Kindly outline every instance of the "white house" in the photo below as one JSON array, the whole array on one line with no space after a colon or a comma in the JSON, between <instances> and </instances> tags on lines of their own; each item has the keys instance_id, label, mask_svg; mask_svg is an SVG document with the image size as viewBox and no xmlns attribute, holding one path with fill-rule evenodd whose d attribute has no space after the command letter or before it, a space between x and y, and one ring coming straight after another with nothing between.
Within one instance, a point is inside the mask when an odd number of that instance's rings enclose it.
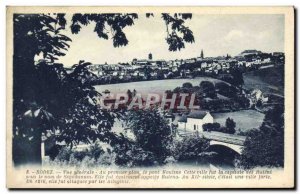
<instances>
[{"instance_id":1,"label":"white house","mask_svg":"<svg viewBox=\"0 0 300 194\"><path fill-rule=\"evenodd\" d=\"M114 76L118 76L119 74L118 70L117 72L116 70L115 73L114 71L112 75Z\"/></svg>"},{"instance_id":2,"label":"white house","mask_svg":"<svg viewBox=\"0 0 300 194\"><path fill-rule=\"evenodd\" d=\"M193 132L197 131L199 132L203 132L203 124L209 123L213 123L213 118L211 114L209 112L205 111L195 111L188 114L189 115L184 115L180 118L178 120L178 129L181 130L189 131Z\"/></svg>"},{"instance_id":3,"label":"white house","mask_svg":"<svg viewBox=\"0 0 300 194\"><path fill-rule=\"evenodd\" d=\"M251 95L251 100L254 104L255 103L260 100L262 100L260 101L264 103L268 102L268 97L266 97L264 96L262 91L258 89L255 89L251 92L250 97Z\"/></svg>"},{"instance_id":4,"label":"white house","mask_svg":"<svg viewBox=\"0 0 300 194\"><path fill-rule=\"evenodd\" d=\"M253 62L246 62L246 67L251 67L253 64Z\"/></svg>"},{"instance_id":5,"label":"white house","mask_svg":"<svg viewBox=\"0 0 300 194\"><path fill-rule=\"evenodd\" d=\"M270 63L271 61L271 59L269 58L267 58L263 60L263 63Z\"/></svg>"},{"instance_id":6,"label":"white house","mask_svg":"<svg viewBox=\"0 0 300 194\"><path fill-rule=\"evenodd\" d=\"M208 67L208 66L207 62L202 62L201 64L201 68L205 68Z\"/></svg>"}]
</instances>

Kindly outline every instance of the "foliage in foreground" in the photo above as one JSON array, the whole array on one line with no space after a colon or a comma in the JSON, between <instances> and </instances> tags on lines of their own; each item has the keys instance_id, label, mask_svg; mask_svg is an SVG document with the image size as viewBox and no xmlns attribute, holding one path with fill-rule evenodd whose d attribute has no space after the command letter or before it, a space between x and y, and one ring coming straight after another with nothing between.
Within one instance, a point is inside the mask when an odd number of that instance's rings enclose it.
<instances>
[{"instance_id":1,"label":"foliage in foreground","mask_svg":"<svg viewBox=\"0 0 300 194\"><path fill-rule=\"evenodd\" d=\"M126 119L129 127L132 131L136 138L136 145L142 149L147 152L151 152L153 156L158 163L162 163L166 158L166 157L170 155L170 146L172 142L172 137L170 127L168 121L161 114L157 109L150 109L146 110L133 110L129 112Z\"/></svg>"},{"instance_id":2,"label":"foliage in foreground","mask_svg":"<svg viewBox=\"0 0 300 194\"><path fill-rule=\"evenodd\" d=\"M263 123L259 129L251 130L253 131L248 132L246 140L244 144L244 148L242 152L241 159L241 166L244 168L253 168L257 166L280 167L284 167L284 110L283 106L279 106L279 105L267 112Z\"/></svg>"},{"instance_id":3,"label":"foliage in foreground","mask_svg":"<svg viewBox=\"0 0 300 194\"><path fill-rule=\"evenodd\" d=\"M169 154L164 156L164 158L158 157L153 152L146 150L142 148L135 142L125 142L124 144L120 144L111 149L102 149L100 144L94 144L85 149L81 151L77 151L68 147L65 147L60 150L58 155L52 160L45 161L45 164L60 166L86 167L90 167L105 166L114 165L126 167L134 167L149 166L162 165L172 163L179 161L180 162L189 161L206 162L214 153L208 151L209 147L209 141L200 137L196 135L195 136L187 137L180 141L174 141L169 148Z\"/></svg>"},{"instance_id":4,"label":"foliage in foreground","mask_svg":"<svg viewBox=\"0 0 300 194\"><path fill-rule=\"evenodd\" d=\"M90 145L87 149L81 150L81 151L73 149L70 149L70 147L65 147L60 150L58 154L55 158L54 160L47 160L43 162L46 164L56 166L86 167L90 167L105 166L113 164L114 156L110 150L111 149L107 149L105 152L98 143Z\"/></svg>"},{"instance_id":5,"label":"foliage in foreground","mask_svg":"<svg viewBox=\"0 0 300 194\"><path fill-rule=\"evenodd\" d=\"M59 141L64 141L72 147L80 142L89 143L99 140L117 145L119 137L110 132L113 123L114 117L97 106L96 99L100 94L96 92L90 83L86 82L87 76L93 76L85 68L90 64L81 62L72 66L72 73L67 73L63 65L55 63L58 58L64 56L70 47L69 42L73 41L63 33L69 25L73 34L79 33L82 27L94 22L95 26L94 30L100 38L107 39L113 39L113 47L126 46L128 41L124 32L125 27L134 25L134 20L138 19L138 15L134 13L96 14L73 14L71 24L67 25L65 14L60 13L58 14L14 14L13 20L14 38L13 72L14 72L13 87L13 160L15 165L30 163L41 164L41 142L42 134L50 130L61 130ZM192 14L186 13L180 13L168 14L160 14L168 30L166 40L170 51L176 51L184 48L185 43L194 43L194 38L193 33L189 28L185 26L185 20L192 18ZM38 55L43 55L44 63L35 64L35 57ZM147 14L148 18L154 14ZM108 33L106 27L111 30Z\"/></svg>"},{"instance_id":6,"label":"foliage in foreground","mask_svg":"<svg viewBox=\"0 0 300 194\"><path fill-rule=\"evenodd\" d=\"M190 160L205 161L211 154L212 153L208 152L209 146L209 140L207 140L197 135L192 135L194 136L186 137L184 138L180 141L175 142L174 157L176 160L181 161Z\"/></svg>"}]
</instances>

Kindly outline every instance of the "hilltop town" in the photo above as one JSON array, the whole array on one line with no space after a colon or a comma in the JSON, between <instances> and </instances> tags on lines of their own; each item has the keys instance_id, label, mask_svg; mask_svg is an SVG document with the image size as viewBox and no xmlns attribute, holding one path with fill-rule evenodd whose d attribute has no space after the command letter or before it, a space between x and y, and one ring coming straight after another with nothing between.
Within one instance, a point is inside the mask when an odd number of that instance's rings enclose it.
<instances>
[{"instance_id":1,"label":"hilltop town","mask_svg":"<svg viewBox=\"0 0 300 194\"><path fill-rule=\"evenodd\" d=\"M186 59L167 60L159 59L154 59L154 56L150 52L147 59L139 59L135 58L130 62L125 63L121 62L117 64L110 64L106 63L102 64L93 64L89 66L89 70L93 75L90 80L96 85L99 84L107 84L129 82L133 81L154 80L177 78L192 78L198 76L208 76L227 81L231 79L230 73L232 69L239 69L241 73L257 69L261 69L270 67L283 65L285 57L283 52L279 52L267 53L256 50L246 50L235 56L225 55L227 56L211 57L205 57L202 49L199 56L194 58ZM67 71L72 71L72 68L67 68Z\"/></svg>"}]
</instances>

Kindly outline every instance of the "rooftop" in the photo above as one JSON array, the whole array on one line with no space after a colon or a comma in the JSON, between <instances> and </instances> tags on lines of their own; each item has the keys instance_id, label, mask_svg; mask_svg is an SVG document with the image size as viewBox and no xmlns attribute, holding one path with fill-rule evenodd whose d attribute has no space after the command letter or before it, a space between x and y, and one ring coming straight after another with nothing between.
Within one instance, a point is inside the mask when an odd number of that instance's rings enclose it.
<instances>
[{"instance_id":1,"label":"rooftop","mask_svg":"<svg viewBox=\"0 0 300 194\"><path fill-rule=\"evenodd\" d=\"M195 111L193 112L192 112L186 117L191 118L203 119L206 115L208 112L206 111Z\"/></svg>"},{"instance_id":2,"label":"rooftop","mask_svg":"<svg viewBox=\"0 0 300 194\"><path fill-rule=\"evenodd\" d=\"M206 116L208 112L206 111L195 111L188 114L189 115L184 115L179 118L178 121L179 122L187 122L187 118L191 118L202 119Z\"/></svg>"},{"instance_id":3,"label":"rooftop","mask_svg":"<svg viewBox=\"0 0 300 194\"><path fill-rule=\"evenodd\" d=\"M181 116L178 120L178 122L187 122L187 117L188 116L185 115Z\"/></svg>"}]
</instances>

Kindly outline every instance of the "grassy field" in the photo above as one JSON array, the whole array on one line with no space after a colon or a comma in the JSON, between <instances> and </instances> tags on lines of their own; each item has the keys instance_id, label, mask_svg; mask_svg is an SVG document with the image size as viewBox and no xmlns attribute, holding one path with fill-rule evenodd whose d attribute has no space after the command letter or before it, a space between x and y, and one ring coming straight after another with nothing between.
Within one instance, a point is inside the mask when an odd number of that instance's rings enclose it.
<instances>
[{"instance_id":1,"label":"grassy field","mask_svg":"<svg viewBox=\"0 0 300 194\"><path fill-rule=\"evenodd\" d=\"M162 80L144 81L138 82L122 83L116 84L100 85L94 86L98 92L102 92L106 90L106 89L110 91L112 93L126 93L128 89L132 91L135 89L138 93L145 94L149 93L162 94L167 90L172 90L178 87L182 86L183 83L189 82L194 86L199 86L202 80L203 81L209 81L215 83L219 82L223 82L223 81L216 79L208 77L196 77L198 78L190 79L172 79Z\"/></svg>"},{"instance_id":2,"label":"grassy field","mask_svg":"<svg viewBox=\"0 0 300 194\"><path fill-rule=\"evenodd\" d=\"M264 114L254 110L242 110L240 111L231 112L223 113L213 113L212 115L214 118L214 122L217 122L224 126L225 126L226 119L229 117L233 119L236 123L236 130L239 129L241 129L241 131L247 131L253 128L259 128L262 123L264 118Z\"/></svg>"}]
</instances>

